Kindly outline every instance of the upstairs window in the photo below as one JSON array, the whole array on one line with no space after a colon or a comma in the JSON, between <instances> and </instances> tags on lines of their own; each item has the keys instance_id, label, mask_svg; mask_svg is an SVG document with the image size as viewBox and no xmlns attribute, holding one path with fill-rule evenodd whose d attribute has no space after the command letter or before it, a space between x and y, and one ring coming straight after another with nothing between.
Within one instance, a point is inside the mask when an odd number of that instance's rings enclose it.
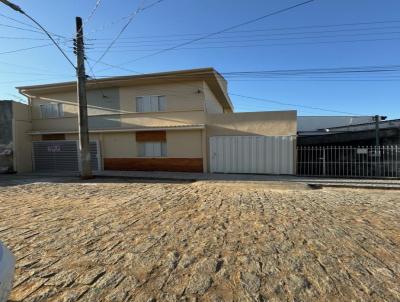
<instances>
[{"instance_id":1,"label":"upstairs window","mask_svg":"<svg viewBox=\"0 0 400 302\"><path fill-rule=\"evenodd\" d=\"M159 141L155 142L139 142L138 145L138 156L141 157L166 157L166 142L164 141Z\"/></svg>"},{"instance_id":2,"label":"upstairs window","mask_svg":"<svg viewBox=\"0 0 400 302\"><path fill-rule=\"evenodd\" d=\"M156 112L165 111L166 107L166 103L165 96L141 96L136 98L136 111L139 112Z\"/></svg>"},{"instance_id":3,"label":"upstairs window","mask_svg":"<svg viewBox=\"0 0 400 302\"><path fill-rule=\"evenodd\" d=\"M40 107L40 111L41 117L42 119L53 118L57 118L62 117L64 116L63 105L64 104L58 103L48 103L46 104L41 104Z\"/></svg>"}]
</instances>

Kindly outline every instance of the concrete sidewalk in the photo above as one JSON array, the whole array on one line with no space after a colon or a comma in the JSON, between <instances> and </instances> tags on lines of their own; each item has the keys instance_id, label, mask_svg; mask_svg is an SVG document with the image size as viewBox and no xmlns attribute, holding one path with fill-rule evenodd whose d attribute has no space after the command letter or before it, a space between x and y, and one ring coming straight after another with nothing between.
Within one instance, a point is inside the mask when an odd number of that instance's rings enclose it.
<instances>
[{"instance_id":1,"label":"concrete sidewalk","mask_svg":"<svg viewBox=\"0 0 400 302\"><path fill-rule=\"evenodd\" d=\"M169 172L128 171L102 171L94 173L95 177L101 179L114 178L125 179L175 181L186 181L190 182L199 181L224 182L241 182L271 184L280 185L289 184L296 185L294 184L310 185L317 188L320 186L331 187L362 188L373 189L393 189L400 190L400 179L367 179L345 178L326 178L304 177L285 175L267 175L245 174L221 174L199 173ZM3 180L12 180L22 184L24 181L31 182L33 178L40 179L45 182L57 182L57 180L67 179L76 181L80 174L75 172L61 173L49 173L33 173L8 175L0 175L0 182Z\"/></svg>"},{"instance_id":2,"label":"concrete sidewalk","mask_svg":"<svg viewBox=\"0 0 400 302\"><path fill-rule=\"evenodd\" d=\"M103 177L134 178L141 179L154 179L177 180L200 181L234 182L263 182L288 183L286 182L326 186L333 187L350 187L365 188L400 189L400 179L367 179L345 178L326 178L304 177L285 175L232 174L206 173L165 172L130 171L102 171L94 173L97 177Z\"/></svg>"}]
</instances>

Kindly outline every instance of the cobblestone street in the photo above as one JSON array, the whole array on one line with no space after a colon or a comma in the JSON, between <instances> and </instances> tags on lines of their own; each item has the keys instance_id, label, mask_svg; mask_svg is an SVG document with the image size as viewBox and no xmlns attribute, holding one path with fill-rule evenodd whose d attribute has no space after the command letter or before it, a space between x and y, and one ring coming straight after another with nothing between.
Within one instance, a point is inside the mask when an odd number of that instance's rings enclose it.
<instances>
[{"instance_id":1,"label":"cobblestone street","mask_svg":"<svg viewBox=\"0 0 400 302\"><path fill-rule=\"evenodd\" d=\"M271 186L267 184L210 182L204 181L189 183L147 182L120 182L116 180L95 180L84 183L73 182L45 183L0 183L0 240L10 247L17 259L14 286L10 301L197 301L241 301L400 301L400 202L399 191L336 189L309 190L302 186Z\"/></svg>"}]
</instances>

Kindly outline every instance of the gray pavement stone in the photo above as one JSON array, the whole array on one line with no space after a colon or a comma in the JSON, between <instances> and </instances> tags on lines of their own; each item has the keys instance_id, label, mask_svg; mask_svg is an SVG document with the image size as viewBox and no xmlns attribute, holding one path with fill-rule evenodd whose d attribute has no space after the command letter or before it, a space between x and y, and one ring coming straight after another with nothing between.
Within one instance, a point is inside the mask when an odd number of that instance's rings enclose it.
<instances>
[{"instance_id":1,"label":"gray pavement stone","mask_svg":"<svg viewBox=\"0 0 400 302\"><path fill-rule=\"evenodd\" d=\"M265 182L217 182L201 181L192 183L143 181L139 182L103 179L84 182L68 179L54 183L27 179L9 182L0 180L0 239L11 248L17 258L16 275L10 301L148 301L247 301L400 301L400 203L397 191L328 188L320 190L307 190L305 186L270 185Z\"/></svg>"}]
</instances>

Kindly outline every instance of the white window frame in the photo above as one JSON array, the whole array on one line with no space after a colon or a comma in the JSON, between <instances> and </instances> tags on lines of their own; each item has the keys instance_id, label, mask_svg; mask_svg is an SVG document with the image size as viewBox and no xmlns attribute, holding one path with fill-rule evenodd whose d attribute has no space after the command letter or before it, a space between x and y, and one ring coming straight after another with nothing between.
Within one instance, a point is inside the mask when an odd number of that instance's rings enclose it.
<instances>
[{"instance_id":1,"label":"white window frame","mask_svg":"<svg viewBox=\"0 0 400 302\"><path fill-rule=\"evenodd\" d=\"M137 96L136 99L136 112L144 113L149 112L165 112L166 110L166 99L165 95L148 95L144 96ZM149 104L145 104L146 101ZM143 103L140 102L142 101Z\"/></svg>"},{"instance_id":2,"label":"white window frame","mask_svg":"<svg viewBox=\"0 0 400 302\"><path fill-rule=\"evenodd\" d=\"M137 143L138 147L137 149L138 153L138 157L145 158L160 158L167 157L167 146L165 141L147 141L143 142L139 142Z\"/></svg>"},{"instance_id":3,"label":"white window frame","mask_svg":"<svg viewBox=\"0 0 400 302\"><path fill-rule=\"evenodd\" d=\"M55 103L53 102L49 103L39 104L40 115L41 119L47 119L64 117L64 113L63 104L61 103ZM50 108L50 106L53 106L51 110L54 113L54 114L55 115L49 114ZM55 108L54 112L53 111L54 107Z\"/></svg>"}]
</instances>

